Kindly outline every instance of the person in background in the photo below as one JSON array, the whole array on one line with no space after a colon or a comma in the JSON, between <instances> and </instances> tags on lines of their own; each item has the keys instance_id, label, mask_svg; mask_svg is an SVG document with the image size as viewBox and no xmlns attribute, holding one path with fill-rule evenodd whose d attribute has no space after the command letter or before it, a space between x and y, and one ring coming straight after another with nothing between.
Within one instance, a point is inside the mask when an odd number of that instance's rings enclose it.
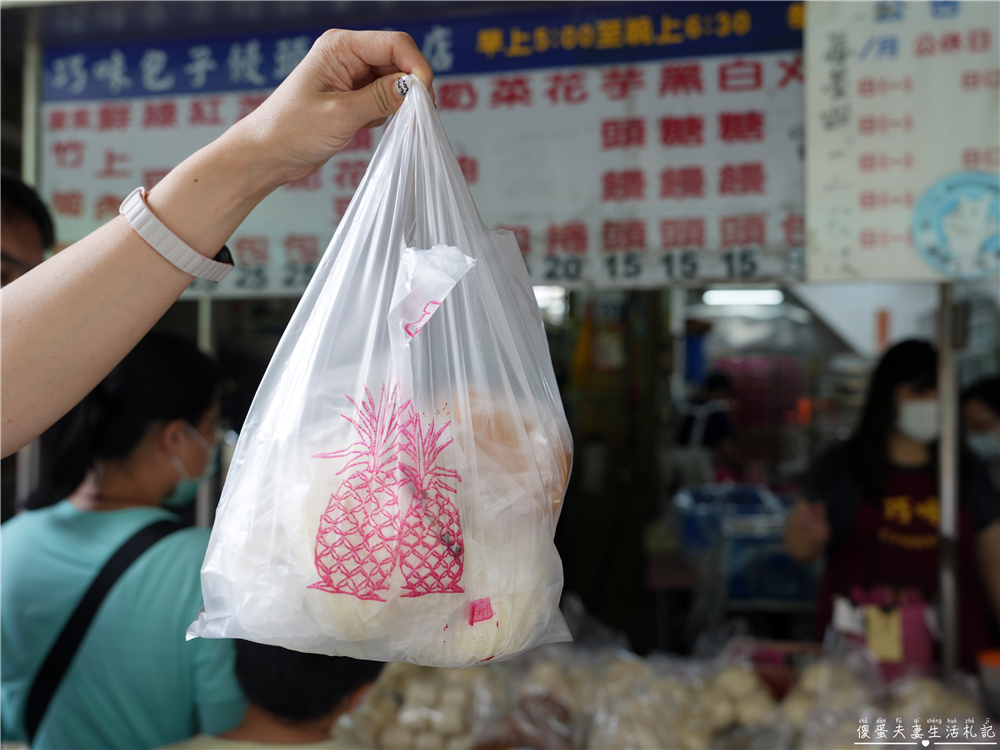
<instances>
[{"instance_id":1,"label":"person in background","mask_svg":"<svg viewBox=\"0 0 1000 750\"><path fill-rule=\"evenodd\" d=\"M929 604L937 599L940 574L939 511L936 444L940 434L936 352L928 342L913 340L898 344L887 351L873 373L860 423L853 437L817 458L804 477L802 495L786 522L785 543L790 557L806 564L825 555L826 563L819 587L816 616L817 634L821 639L832 618L834 596L848 597L855 585L869 590L881 586L918 590ZM975 674L977 652L997 645L997 624L1000 620L1000 498L990 485L982 464L963 451L960 462L957 571L960 633L958 638L961 667Z\"/></svg>"},{"instance_id":2,"label":"person in background","mask_svg":"<svg viewBox=\"0 0 1000 750\"><path fill-rule=\"evenodd\" d=\"M148 334L86 398L53 427L54 447L50 468L29 500L29 508L3 525L2 568L0 572L0 722L4 740L25 740L30 733L28 698L41 668L66 623L108 559L141 529L157 521L178 519L163 505L179 505L193 500L199 480L212 468L217 415L217 366L192 344L176 336L155 332ZM185 632L202 605L200 570L210 536L207 529L186 527L158 540L128 566L107 593L44 713L31 743L33 748L93 748L133 750L154 747L205 732L222 732L238 724L246 705L233 671L234 644L228 640L185 639Z\"/></svg>"},{"instance_id":3,"label":"person in background","mask_svg":"<svg viewBox=\"0 0 1000 750\"><path fill-rule=\"evenodd\" d=\"M236 642L236 675L249 701L246 714L238 727L217 736L200 735L186 741L171 745L161 750L238 750L269 747L336 748L346 750L350 747L331 738L331 731L338 716L354 707L362 697L368 685L378 677L383 665L376 662L293 651L278 647L240 640Z\"/></svg>"},{"instance_id":4,"label":"person in background","mask_svg":"<svg viewBox=\"0 0 1000 750\"><path fill-rule=\"evenodd\" d=\"M963 392L961 401L962 417L964 422L966 447L987 465L994 488L1000 493L1000 377L994 376L976 382Z\"/></svg>"},{"instance_id":5,"label":"person in background","mask_svg":"<svg viewBox=\"0 0 1000 750\"><path fill-rule=\"evenodd\" d=\"M8 169L2 168L0 172L0 248L0 287L4 286L41 264L44 259L44 252L54 244L54 228L50 214L36 192Z\"/></svg>"},{"instance_id":6,"label":"person in background","mask_svg":"<svg viewBox=\"0 0 1000 750\"><path fill-rule=\"evenodd\" d=\"M8 169L2 168L0 172L0 287L5 286L44 261L44 252L54 244L54 231L51 216L36 192L22 182L20 178ZM0 522L5 521L14 515L17 477L17 459L7 456L0 465Z\"/></svg>"},{"instance_id":7,"label":"person in background","mask_svg":"<svg viewBox=\"0 0 1000 750\"><path fill-rule=\"evenodd\" d=\"M359 128L381 124L402 105L407 88L398 84L402 74L413 74L432 92L433 71L412 38L401 32L333 30L320 36L304 59L258 108L173 169L146 196L147 209L194 252L212 259L253 209L274 190L311 175L348 144ZM155 251L121 215L0 290L0 359L4 394L0 409L0 457L13 453L43 432L90 392L142 337L190 284L193 278Z\"/></svg>"},{"instance_id":8,"label":"person in background","mask_svg":"<svg viewBox=\"0 0 1000 750\"><path fill-rule=\"evenodd\" d=\"M729 413L728 400L733 396L733 389L729 379L724 373L714 372L707 376L698 396L689 403L681 406L679 410L683 416L678 430L674 452L675 485L680 486L709 483L728 479L737 481L741 473L741 463L738 443Z\"/></svg>"}]
</instances>

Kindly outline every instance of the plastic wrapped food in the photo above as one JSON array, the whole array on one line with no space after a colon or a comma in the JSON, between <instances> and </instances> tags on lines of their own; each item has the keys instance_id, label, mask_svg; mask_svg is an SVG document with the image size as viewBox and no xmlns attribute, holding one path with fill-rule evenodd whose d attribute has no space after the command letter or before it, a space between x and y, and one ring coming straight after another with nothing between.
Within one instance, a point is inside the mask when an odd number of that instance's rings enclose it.
<instances>
[{"instance_id":1,"label":"plastic wrapped food","mask_svg":"<svg viewBox=\"0 0 1000 750\"><path fill-rule=\"evenodd\" d=\"M570 639L557 607L564 579L553 537L571 467L571 439L555 380L541 319L516 241L510 232L488 230L482 222L426 89L417 81L389 125L362 182L279 345L251 407L228 476L202 572L204 607L189 636L242 638L304 651L453 668L502 659L541 644ZM434 741L428 724L411 738L414 745Z\"/></svg>"}]
</instances>

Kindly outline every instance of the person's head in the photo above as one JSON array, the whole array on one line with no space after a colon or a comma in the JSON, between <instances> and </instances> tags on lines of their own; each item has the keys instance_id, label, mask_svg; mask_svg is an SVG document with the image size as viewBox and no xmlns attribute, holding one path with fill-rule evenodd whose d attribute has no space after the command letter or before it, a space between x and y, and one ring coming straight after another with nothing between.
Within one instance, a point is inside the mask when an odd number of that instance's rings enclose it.
<instances>
[{"instance_id":1,"label":"person's head","mask_svg":"<svg viewBox=\"0 0 1000 750\"><path fill-rule=\"evenodd\" d=\"M937 440L940 429L937 386L937 353L929 342L918 340L907 340L892 347L883 355L872 374L860 422L855 435L856 448L864 482L871 492L875 492L888 466L889 442L894 432L918 443L930 444Z\"/></svg>"},{"instance_id":2,"label":"person's head","mask_svg":"<svg viewBox=\"0 0 1000 750\"><path fill-rule=\"evenodd\" d=\"M89 471L115 464L127 468L127 474L140 484L147 495L165 498L187 479L191 491L195 489L192 479L201 475L209 464L218 415L217 390L219 375L216 364L185 339L163 332L149 332L98 386L52 428L46 437L51 450L51 467L28 503L31 508L44 507L68 496L82 483Z\"/></svg>"},{"instance_id":3,"label":"person's head","mask_svg":"<svg viewBox=\"0 0 1000 750\"><path fill-rule=\"evenodd\" d=\"M1000 458L1000 377L995 376L977 382L963 392L961 402L962 416L966 432L966 442L970 450L981 458L988 461Z\"/></svg>"},{"instance_id":4,"label":"person's head","mask_svg":"<svg viewBox=\"0 0 1000 750\"><path fill-rule=\"evenodd\" d=\"M365 686L376 679L383 667L383 663L335 656L300 652L238 639L235 673L242 689L250 702L285 723L300 724L322 721L332 725L338 714L349 708L353 697Z\"/></svg>"},{"instance_id":5,"label":"person's head","mask_svg":"<svg viewBox=\"0 0 1000 750\"><path fill-rule=\"evenodd\" d=\"M44 251L54 244L54 227L48 211L34 190L27 186L10 170L3 168L0 172L0 286L4 286L38 265L44 260Z\"/></svg>"},{"instance_id":6,"label":"person's head","mask_svg":"<svg viewBox=\"0 0 1000 750\"><path fill-rule=\"evenodd\" d=\"M732 396L733 390L731 382L728 376L720 372L712 372L706 377L703 388L706 397L710 400L723 400Z\"/></svg>"}]
</instances>

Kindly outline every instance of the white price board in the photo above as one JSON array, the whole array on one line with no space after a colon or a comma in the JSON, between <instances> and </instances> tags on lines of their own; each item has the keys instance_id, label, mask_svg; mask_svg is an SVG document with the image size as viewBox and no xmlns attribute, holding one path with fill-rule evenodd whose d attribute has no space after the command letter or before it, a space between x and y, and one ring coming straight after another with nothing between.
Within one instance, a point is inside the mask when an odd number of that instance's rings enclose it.
<instances>
[{"instance_id":1,"label":"white price board","mask_svg":"<svg viewBox=\"0 0 1000 750\"><path fill-rule=\"evenodd\" d=\"M916 281L989 278L1000 272L1000 54L1000 2L809 2L806 36L807 88L807 277L811 280L879 279Z\"/></svg>"},{"instance_id":2,"label":"white price board","mask_svg":"<svg viewBox=\"0 0 1000 750\"><path fill-rule=\"evenodd\" d=\"M802 278L804 125L800 3L713 3L635 3L450 19L406 27L435 67L438 110L485 222L515 232L533 283L598 288L648 288L713 279L795 279ZM320 30L46 50L41 191L55 211L59 242L67 245L116 215L119 202L139 183L151 188L171 168L258 106L304 55ZM363 131L314 176L271 194L229 240L238 267L223 283L195 282L188 293L226 297L299 295L305 287L367 169L382 130Z\"/></svg>"}]
</instances>

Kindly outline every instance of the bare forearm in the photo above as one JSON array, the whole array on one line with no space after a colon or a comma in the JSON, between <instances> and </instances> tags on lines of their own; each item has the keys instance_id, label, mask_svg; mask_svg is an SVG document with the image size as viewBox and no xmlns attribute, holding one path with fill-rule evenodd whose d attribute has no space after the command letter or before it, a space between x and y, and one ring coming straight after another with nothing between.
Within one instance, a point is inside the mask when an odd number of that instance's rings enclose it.
<instances>
[{"instance_id":1,"label":"bare forearm","mask_svg":"<svg viewBox=\"0 0 1000 750\"><path fill-rule=\"evenodd\" d=\"M7 456L37 436L87 394L157 321L193 279L157 254L120 216L0 291L3 331L0 340L2 395L2 455ZM149 194L148 204L161 221L194 249L210 257L216 253L258 202L277 186L263 174L263 165L248 158L254 150L240 147L238 129L186 159Z\"/></svg>"}]
</instances>

